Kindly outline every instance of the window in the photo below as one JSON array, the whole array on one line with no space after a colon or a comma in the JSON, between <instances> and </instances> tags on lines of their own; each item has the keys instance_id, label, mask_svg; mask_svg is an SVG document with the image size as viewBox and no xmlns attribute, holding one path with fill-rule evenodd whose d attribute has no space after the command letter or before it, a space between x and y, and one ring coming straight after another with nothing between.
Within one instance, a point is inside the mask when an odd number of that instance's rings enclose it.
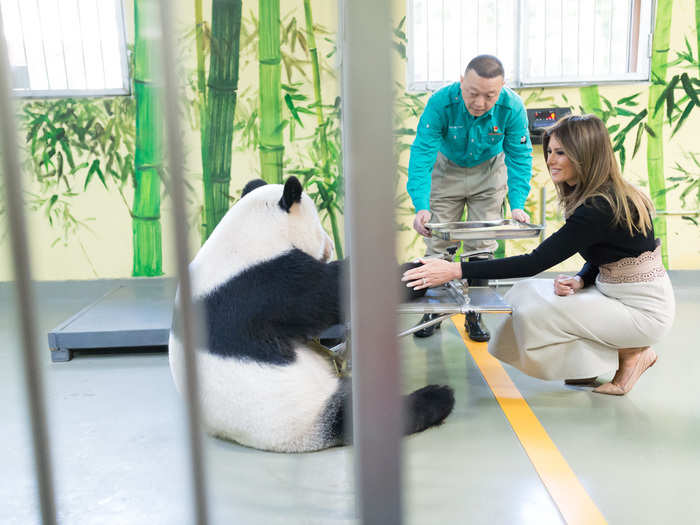
<instances>
[{"instance_id":1,"label":"window","mask_svg":"<svg viewBox=\"0 0 700 525\"><path fill-rule=\"evenodd\" d=\"M408 0L408 87L415 90L436 89L459 78L470 58L485 53L497 55L503 63L509 85L516 87L586 83L640 81L649 80L653 0Z\"/></svg>"},{"instance_id":2,"label":"window","mask_svg":"<svg viewBox=\"0 0 700 525\"><path fill-rule=\"evenodd\" d=\"M129 86L123 8L120 0L0 0L4 33L7 42L14 94L24 97L54 97L128 94Z\"/></svg>"}]
</instances>

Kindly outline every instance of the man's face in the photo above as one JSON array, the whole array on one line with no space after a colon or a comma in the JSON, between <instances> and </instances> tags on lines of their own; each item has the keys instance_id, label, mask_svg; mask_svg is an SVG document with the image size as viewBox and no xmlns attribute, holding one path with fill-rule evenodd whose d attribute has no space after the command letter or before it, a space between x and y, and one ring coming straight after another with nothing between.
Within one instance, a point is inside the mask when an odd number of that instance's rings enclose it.
<instances>
[{"instance_id":1,"label":"man's face","mask_svg":"<svg viewBox=\"0 0 700 525\"><path fill-rule=\"evenodd\" d=\"M467 109L472 116L478 117L489 111L496 103L500 95L501 90L505 83L503 76L499 76L492 78L485 78L481 77L473 70L469 70L466 75L460 77L462 96Z\"/></svg>"}]
</instances>

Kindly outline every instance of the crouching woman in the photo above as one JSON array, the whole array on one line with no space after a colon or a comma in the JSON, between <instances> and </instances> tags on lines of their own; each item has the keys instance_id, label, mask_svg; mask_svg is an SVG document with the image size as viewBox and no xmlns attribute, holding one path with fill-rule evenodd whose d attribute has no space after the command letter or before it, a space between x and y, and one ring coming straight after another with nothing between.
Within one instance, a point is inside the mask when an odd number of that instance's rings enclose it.
<instances>
[{"instance_id":1,"label":"crouching woman","mask_svg":"<svg viewBox=\"0 0 700 525\"><path fill-rule=\"evenodd\" d=\"M456 263L438 259L422 259L423 265L404 273L403 281L415 289L436 286L455 278L508 278L533 276L579 253L587 261L576 277L560 276L553 280L529 279L516 283L505 296L514 312L500 327L488 349L494 356L535 377L548 380L561 379L578 384L593 383L597 376L616 371L613 380L594 389L601 394L623 395L630 391L642 373L656 362L657 356L651 346L670 330L675 314L675 302L672 287L661 260L660 245L654 234L650 200L621 177L607 130L600 119L592 115L564 117L548 130L543 139L544 156L566 219L565 224L529 254L493 260Z\"/></svg>"}]
</instances>

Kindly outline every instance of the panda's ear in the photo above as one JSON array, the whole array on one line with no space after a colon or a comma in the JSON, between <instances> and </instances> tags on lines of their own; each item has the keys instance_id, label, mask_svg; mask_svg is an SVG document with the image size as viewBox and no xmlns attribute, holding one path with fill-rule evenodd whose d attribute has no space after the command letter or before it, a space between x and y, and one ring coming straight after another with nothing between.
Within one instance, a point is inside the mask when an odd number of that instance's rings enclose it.
<instances>
[{"instance_id":1,"label":"panda's ear","mask_svg":"<svg viewBox=\"0 0 700 525\"><path fill-rule=\"evenodd\" d=\"M303 190L301 183L295 176L290 176L285 183L282 196L279 202L279 206L285 211L288 212L294 203L300 202Z\"/></svg>"},{"instance_id":2,"label":"panda's ear","mask_svg":"<svg viewBox=\"0 0 700 525\"><path fill-rule=\"evenodd\" d=\"M247 183L244 187L242 191L241 198L255 189L259 187L267 184L267 182L261 179L253 179Z\"/></svg>"}]
</instances>

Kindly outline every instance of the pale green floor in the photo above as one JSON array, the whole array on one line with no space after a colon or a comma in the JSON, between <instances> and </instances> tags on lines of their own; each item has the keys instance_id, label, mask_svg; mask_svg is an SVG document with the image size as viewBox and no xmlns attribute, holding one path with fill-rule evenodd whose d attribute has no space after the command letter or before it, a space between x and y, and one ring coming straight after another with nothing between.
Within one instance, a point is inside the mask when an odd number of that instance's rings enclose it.
<instances>
[{"instance_id":1,"label":"pale green floor","mask_svg":"<svg viewBox=\"0 0 700 525\"><path fill-rule=\"evenodd\" d=\"M674 331L656 347L660 359L629 395L621 398L595 395L586 390L528 378L505 364L507 371L608 522L612 524L700 523L700 388L696 375L700 370L697 336L700 326L700 280L695 273L674 277L678 310ZM41 347L41 361L45 374L60 523L74 525L91 524L189 524L189 490L183 410L170 376L165 352L93 354L79 354L69 363L51 363L47 348ZM405 524L537 524L562 523L562 519L453 326L446 322L436 336L426 340L402 339L402 358L406 391L430 383L449 383L456 391L456 408L444 425L404 440ZM338 448L310 454L290 455L267 453L212 439L205 440L213 524L355 524L351 448ZM24 400L18 373L18 330L9 285L0 285L0 417L4 446L0 448L0 523L26 525L38 522ZM112 287L113 280L78 283L41 283L38 288L40 342L45 345L47 331Z\"/></svg>"}]
</instances>

